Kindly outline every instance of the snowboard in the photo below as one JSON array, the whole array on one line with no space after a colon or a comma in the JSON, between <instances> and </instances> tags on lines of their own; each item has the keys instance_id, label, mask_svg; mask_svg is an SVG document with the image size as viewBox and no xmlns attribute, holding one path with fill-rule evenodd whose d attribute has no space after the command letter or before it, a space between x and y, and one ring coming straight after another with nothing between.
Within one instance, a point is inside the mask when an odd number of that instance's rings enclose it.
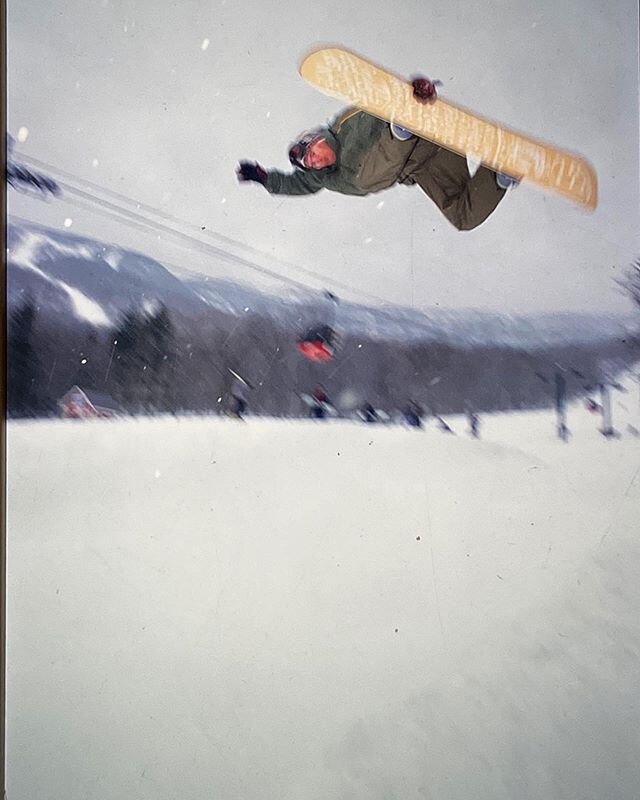
<instances>
[{"instance_id":1,"label":"snowboard","mask_svg":"<svg viewBox=\"0 0 640 800\"><path fill-rule=\"evenodd\" d=\"M368 113L407 129L416 135L465 156L472 156L491 169L557 192L592 211L597 206L597 176L595 170L585 158L524 134L478 115L467 109L438 97L433 104L421 103L414 98L411 84L406 80L344 48L330 47L312 51L301 62L299 72L305 80L324 93L348 102Z\"/></svg>"}]
</instances>

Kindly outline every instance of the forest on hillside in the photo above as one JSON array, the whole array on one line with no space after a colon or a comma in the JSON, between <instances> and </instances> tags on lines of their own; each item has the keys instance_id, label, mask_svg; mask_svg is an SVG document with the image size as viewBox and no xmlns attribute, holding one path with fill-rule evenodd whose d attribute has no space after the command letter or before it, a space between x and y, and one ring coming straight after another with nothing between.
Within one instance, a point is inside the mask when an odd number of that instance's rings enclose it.
<instances>
[{"instance_id":1,"label":"forest on hillside","mask_svg":"<svg viewBox=\"0 0 640 800\"><path fill-rule=\"evenodd\" d=\"M305 360L295 347L295 333L270 317L254 314L204 314L198 319L183 317L161 303L152 310L129 309L113 328L97 328L77 320L41 316L36 303L28 297L10 312L8 341L8 410L11 417L42 416L58 414L57 401L74 385L108 394L123 414L184 413L221 413L228 409L234 380L240 375L248 387L247 401L251 413L295 417L308 413L301 397L321 383L341 413L349 414L354 407L368 403L392 413L412 400L433 414L543 407L554 403L554 375L561 372L569 396L585 394L637 360L640 351L636 340L618 339L603 343L532 349L494 345L467 346L439 341L406 342L343 334L334 360L322 365Z\"/></svg>"}]
</instances>

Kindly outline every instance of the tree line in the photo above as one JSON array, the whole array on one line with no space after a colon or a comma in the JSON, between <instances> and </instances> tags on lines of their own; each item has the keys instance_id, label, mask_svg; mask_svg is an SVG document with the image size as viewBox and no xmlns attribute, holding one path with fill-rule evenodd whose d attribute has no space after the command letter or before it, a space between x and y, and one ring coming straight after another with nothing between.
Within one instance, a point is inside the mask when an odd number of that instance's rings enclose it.
<instances>
[{"instance_id":1,"label":"tree line","mask_svg":"<svg viewBox=\"0 0 640 800\"><path fill-rule=\"evenodd\" d=\"M11 417L47 416L58 413L57 402L73 385L110 395L124 414L188 413L221 413L228 410L234 382L239 374L249 386L248 403L250 412L267 415L297 417L308 414L302 396L321 383L338 409L345 414L366 403L390 411L403 408L411 399L432 414L542 407L553 405L553 374L560 368L566 375L568 396L584 393L586 386L604 380L604 369L623 368L638 357L638 342L615 340L599 345L575 345L535 350L494 345L466 346L434 341L415 342L387 341L345 334L334 361L320 365L305 360L295 348L295 332L269 317L250 312L239 316L219 312L203 315L195 320L183 317L160 304L152 308L130 308L112 328L98 328L74 319L53 318L40 312L33 298L27 297L10 314L8 336L8 410Z\"/></svg>"}]
</instances>

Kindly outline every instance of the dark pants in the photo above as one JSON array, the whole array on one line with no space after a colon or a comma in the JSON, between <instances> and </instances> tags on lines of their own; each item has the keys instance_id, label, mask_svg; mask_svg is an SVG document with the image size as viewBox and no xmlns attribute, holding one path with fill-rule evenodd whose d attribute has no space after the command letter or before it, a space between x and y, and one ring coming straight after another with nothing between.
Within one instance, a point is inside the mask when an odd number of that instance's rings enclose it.
<instances>
[{"instance_id":1,"label":"dark pants","mask_svg":"<svg viewBox=\"0 0 640 800\"><path fill-rule=\"evenodd\" d=\"M247 402L243 398L233 395L233 403L232 412L238 416L242 416L246 412L247 408Z\"/></svg>"},{"instance_id":2,"label":"dark pants","mask_svg":"<svg viewBox=\"0 0 640 800\"><path fill-rule=\"evenodd\" d=\"M415 182L429 196L450 222L459 230L470 230L481 224L495 209L505 194L505 190L497 186L495 172L481 165L474 175L470 175L465 157L449 151L423 139L418 139L405 168L403 171L402 182Z\"/></svg>"}]
</instances>

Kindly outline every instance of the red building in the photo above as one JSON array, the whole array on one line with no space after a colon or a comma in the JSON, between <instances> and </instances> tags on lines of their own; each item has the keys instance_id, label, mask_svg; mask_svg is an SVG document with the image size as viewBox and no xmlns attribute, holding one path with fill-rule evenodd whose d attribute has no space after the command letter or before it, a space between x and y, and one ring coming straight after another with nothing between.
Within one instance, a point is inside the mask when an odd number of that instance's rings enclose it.
<instances>
[{"instance_id":1,"label":"red building","mask_svg":"<svg viewBox=\"0 0 640 800\"><path fill-rule=\"evenodd\" d=\"M66 418L109 418L118 416L119 410L115 401L107 394L89 390L84 390L75 384L58 402L61 415Z\"/></svg>"}]
</instances>

